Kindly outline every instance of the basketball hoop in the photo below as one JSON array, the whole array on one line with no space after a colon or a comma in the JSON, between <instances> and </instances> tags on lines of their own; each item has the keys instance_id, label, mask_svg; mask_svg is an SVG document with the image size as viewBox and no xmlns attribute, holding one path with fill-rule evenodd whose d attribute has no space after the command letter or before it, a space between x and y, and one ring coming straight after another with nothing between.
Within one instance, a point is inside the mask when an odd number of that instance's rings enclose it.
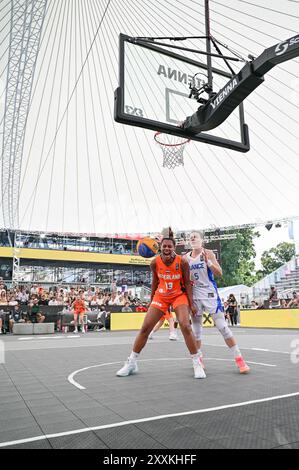
<instances>
[{"instance_id":1,"label":"basketball hoop","mask_svg":"<svg viewBox=\"0 0 299 470\"><path fill-rule=\"evenodd\" d=\"M183 152L184 154L185 145L191 140L189 139L180 137L169 134L158 132L156 132L154 136L155 141L157 142L162 150L163 154L163 166L169 169L173 169L177 166L184 166Z\"/></svg>"}]
</instances>

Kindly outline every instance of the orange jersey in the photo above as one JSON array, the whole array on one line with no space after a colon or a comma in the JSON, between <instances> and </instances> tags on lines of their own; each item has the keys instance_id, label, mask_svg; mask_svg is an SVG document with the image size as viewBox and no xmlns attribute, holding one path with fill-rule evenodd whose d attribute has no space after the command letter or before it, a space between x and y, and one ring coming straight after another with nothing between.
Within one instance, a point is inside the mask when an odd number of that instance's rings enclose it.
<instances>
[{"instance_id":1,"label":"orange jersey","mask_svg":"<svg viewBox=\"0 0 299 470\"><path fill-rule=\"evenodd\" d=\"M162 260L161 256L156 256L156 272L159 279L159 284L155 293L156 294L163 297L166 296L177 296L182 294L183 279L183 275L181 265L181 256L177 254L174 260L171 265L167 266Z\"/></svg>"},{"instance_id":2,"label":"orange jersey","mask_svg":"<svg viewBox=\"0 0 299 470\"><path fill-rule=\"evenodd\" d=\"M83 300L76 300L73 305L74 310L76 313L85 312L86 308L85 303Z\"/></svg>"}]
</instances>

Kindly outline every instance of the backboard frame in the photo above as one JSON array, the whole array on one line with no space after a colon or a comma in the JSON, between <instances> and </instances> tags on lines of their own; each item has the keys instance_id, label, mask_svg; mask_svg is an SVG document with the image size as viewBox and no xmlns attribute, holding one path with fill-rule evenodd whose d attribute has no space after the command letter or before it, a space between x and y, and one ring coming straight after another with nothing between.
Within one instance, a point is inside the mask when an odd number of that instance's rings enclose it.
<instances>
[{"instance_id":1,"label":"backboard frame","mask_svg":"<svg viewBox=\"0 0 299 470\"><path fill-rule=\"evenodd\" d=\"M142 47L195 66L207 70L207 64L191 59L150 43L145 42L124 34L119 34L119 85L114 94L114 121L127 125L144 128L155 131L163 132L200 142L241 152L246 152L250 149L248 125L245 122L243 102L239 106L240 132L240 142L201 132L197 134L192 133L173 125L130 114L124 112L125 68L125 46L126 42L132 43L138 47ZM212 72L227 78L229 82L233 75L231 73L212 67Z\"/></svg>"}]
</instances>

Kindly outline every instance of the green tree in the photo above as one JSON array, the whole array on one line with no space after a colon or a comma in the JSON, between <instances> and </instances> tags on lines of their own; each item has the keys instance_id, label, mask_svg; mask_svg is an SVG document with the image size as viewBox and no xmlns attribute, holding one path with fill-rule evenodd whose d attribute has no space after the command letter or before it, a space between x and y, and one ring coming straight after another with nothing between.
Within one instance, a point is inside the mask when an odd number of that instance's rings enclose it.
<instances>
[{"instance_id":1,"label":"green tree","mask_svg":"<svg viewBox=\"0 0 299 470\"><path fill-rule=\"evenodd\" d=\"M293 243L283 242L267 251L264 251L261 258L261 263L263 268L262 272L264 276L271 273L290 260L295 254L295 246Z\"/></svg>"},{"instance_id":2,"label":"green tree","mask_svg":"<svg viewBox=\"0 0 299 470\"><path fill-rule=\"evenodd\" d=\"M217 281L218 287L225 287L231 285L242 284L251 285L256 281L255 266L254 259L256 255L254 244L254 238L260 236L258 232L256 232L251 228L247 228L238 231L236 234L236 238L232 240L225 240L221 241L221 264L223 272L223 276Z\"/></svg>"}]
</instances>

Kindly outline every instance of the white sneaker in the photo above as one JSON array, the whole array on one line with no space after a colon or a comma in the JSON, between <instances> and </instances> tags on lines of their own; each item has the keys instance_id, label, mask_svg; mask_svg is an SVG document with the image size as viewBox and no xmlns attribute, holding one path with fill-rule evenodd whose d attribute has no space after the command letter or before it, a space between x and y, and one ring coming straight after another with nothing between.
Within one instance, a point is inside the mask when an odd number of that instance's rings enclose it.
<instances>
[{"instance_id":1,"label":"white sneaker","mask_svg":"<svg viewBox=\"0 0 299 470\"><path fill-rule=\"evenodd\" d=\"M76 328L75 327L74 333L78 333L78 329Z\"/></svg>"},{"instance_id":2,"label":"white sneaker","mask_svg":"<svg viewBox=\"0 0 299 470\"><path fill-rule=\"evenodd\" d=\"M135 360L134 362L128 358L126 362L122 368L116 373L117 376L122 377L128 376L130 375L138 372L137 362Z\"/></svg>"},{"instance_id":3,"label":"white sneaker","mask_svg":"<svg viewBox=\"0 0 299 470\"><path fill-rule=\"evenodd\" d=\"M193 363L194 373L194 378L199 379L206 378L206 375L201 364L200 358L196 357L198 358L192 359Z\"/></svg>"},{"instance_id":4,"label":"white sneaker","mask_svg":"<svg viewBox=\"0 0 299 470\"><path fill-rule=\"evenodd\" d=\"M81 333L84 334L85 332L85 328L83 328L85 327L81 328Z\"/></svg>"},{"instance_id":5,"label":"white sneaker","mask_svg":"<svg viewBox=\"0 0 299 470\"><path fill-rule=\"evenodd\" d=\"M178 340L178 337L176 333L170 333L169 338L169 340L174 340L174 341Z\"/></svg>"},{"instance_id":6,"label":"white sneaker","mask_svg":"<svg viewBox=\"0 0 299 470\"><path fill-rule=\"evenodd\" d=\"M148 337L149 340L153 340L154 339L154 335L153 332L151 332Z\"/></svg>"}]
</instances>

